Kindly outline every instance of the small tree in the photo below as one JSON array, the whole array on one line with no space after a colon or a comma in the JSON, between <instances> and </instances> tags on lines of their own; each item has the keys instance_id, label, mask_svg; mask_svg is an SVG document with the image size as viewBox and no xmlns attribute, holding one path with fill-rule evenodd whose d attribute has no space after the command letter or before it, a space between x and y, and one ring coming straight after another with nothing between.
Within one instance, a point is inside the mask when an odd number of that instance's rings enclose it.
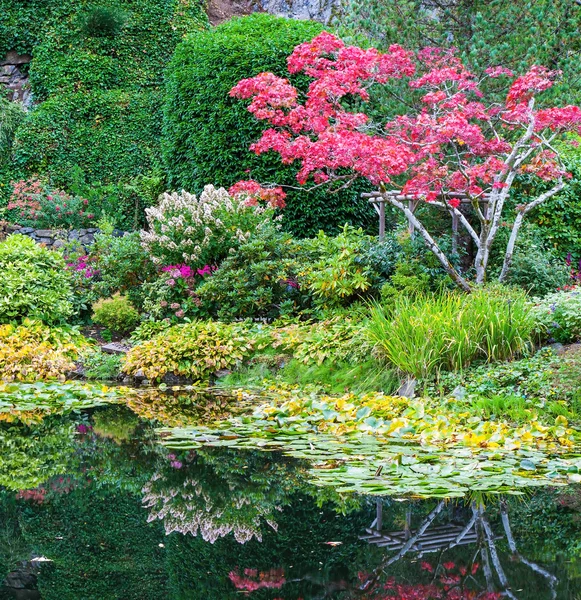
<instances>
[{"instance_id":1,"label":"small tree","mask_svg":"<svg viewBox=\"0 0 581 600\"><path fill-rule=\"evenodd\" d=\"M386 53L350 46L325 31L311 41L297 46L287 61L289 73L303 72L313 79L304 101L289 81L267 72L239 82L231 91L232 96L252 100L248 111L271 125L251 148L257 155L272 150L279 153L284 163L300 162L297 178L302 185L311 177L316 185L331 184L344 187L362 175L383 191L384 199L404 214L458 285L467 292L471 285L454 267L420 219L401 198L387 193L388 188L441 207L456 217L475 243L477 250L474 262L476 284L484 283L491 249L501 223L506 219L506 204L516 176L526 172L550 183L547 191L518 206L506 250L500 280L506 277L522 222L529 212L563 189L567 175L555 143L562 139L567 143L566 132L581 132L581 109L575 105L562 108L536 108L536 96L553 85L559 73L535 65L524 75L515 78L510 70L500 67L488 68L484 79L512 77L504 103L485 103L481 83L452 52L429 47L415 54L393 44ZM387 86L391 80L409 77L409 87L420 92L422 108L413 114L393 117L383 124L373 123L365 113L348 110L346 101L352 96L363 102L369 101L371 86ZM458 193L469 199L474 215L472 219L461 211Z\"/></svg>"}]
</instances>

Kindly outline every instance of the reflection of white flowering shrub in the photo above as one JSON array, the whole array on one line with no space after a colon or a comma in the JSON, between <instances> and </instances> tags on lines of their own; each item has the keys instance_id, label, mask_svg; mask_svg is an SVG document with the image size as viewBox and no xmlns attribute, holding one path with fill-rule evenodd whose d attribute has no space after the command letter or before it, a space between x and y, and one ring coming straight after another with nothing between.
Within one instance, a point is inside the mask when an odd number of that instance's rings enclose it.
<instances>
[{"instance_id":1,"label":"reflection of white flowering shrub","mask_svg":"<svg viewBox=\"0 0 581 600\"><path fill-rule=\"evenodd\" d=\"M253 232L272 219L273 213L272 209L249 205L243 200L232 198L225 189L207 185L199 197L184 191L180 193L167 193L163 195L158 206L145 209L149 230L141 233L142 244L149 253L156 264L172 265L183 264L193 267L209 264L216 264L225 257L230 249L247 240Z\"/></svg>"},{"instance_id":2,"label":"reflection of white flowering shrub","mask_svg":"<svg viewBox=\"0 0 581 600\"><path fill-rule=\"evenodd\" d=\"M166 534L174 532L196 536L200 534L204 540L212 543L232 532L237 542L242 544L254 538L262 542L261 527L261 517L276 531L277 525L272 516L272 509L281 510L278 506L271 505L263 506L254 502L257 499L245 494L245 489L227 490L225 494L208 494L201 482L190 478L185 479L179 486L174 487L160 474L155 474L143 489L143 503L150 511L148 523L158 519L163 521Z\"/></svg>"}]
</instances>

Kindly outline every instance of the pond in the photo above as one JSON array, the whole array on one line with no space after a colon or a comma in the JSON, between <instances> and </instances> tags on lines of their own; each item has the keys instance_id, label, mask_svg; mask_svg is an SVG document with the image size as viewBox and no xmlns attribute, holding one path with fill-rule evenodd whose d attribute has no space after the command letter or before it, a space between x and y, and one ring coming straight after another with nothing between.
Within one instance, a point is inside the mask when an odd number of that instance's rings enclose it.
<instances>
[{"instance_id":1,"label":"pond","mask_svg":"<svg viewBox=\"0 0 581 600\"><path fill-rule=\"evenodd\" d=\"M433 452L400 441L377 449L370 438L360 444L295 434L292 441L230 432L210 433L192 425L209 414L232 413L232 400L222 395L199 397L193 394L189 403L168 396L162 403L139 395L127 398L128 407L117 405L78 409L37 419L0 422L0 598L56 600L155 599L233 600L244 596L255 600L376 599L412 599L581 598L581 486L566 483L563 474L578 457L555 457L534 452L509 457L478 453L450 453L438 461Z\"/></svg>"}]
</instances>

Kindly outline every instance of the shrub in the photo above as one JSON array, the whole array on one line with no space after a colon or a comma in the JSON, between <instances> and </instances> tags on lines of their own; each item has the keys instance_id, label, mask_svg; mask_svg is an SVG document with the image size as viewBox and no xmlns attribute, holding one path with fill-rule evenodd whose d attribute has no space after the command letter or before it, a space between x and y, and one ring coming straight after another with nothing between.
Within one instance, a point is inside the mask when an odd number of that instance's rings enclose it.
<instances>
[{"instance_id":1,"label":"shrub","mask_svg":"<svg viewBox=\"0 0 581 600\"><path fill-rule=\"evenodd\" d=\"M0 244L0 322L18 321L28 317L39 319L47 323L57 323L66 319L73 314L71 279L61 255L38 245L30 238L20 235L12 235Z\"/></svg>"},{"instance_id":2,"label":"shrub","mask_svg":"<svg viewBox=\"0 0 581 600\"><path fill-rule=\"evenodd\" d=\"M573 286L573 288L556 292L548 295L541 300L537 299L533 311L534 318L536 319L539 332L542 336L557 342L568 343L581 339L581 288Z\"/></svg>"},{"instance_id":3,"label":"shrub","mask_svg":"<svg viewBox=\"0 0 581 600\"><path fill-rule=\"evenodd\" d=\"M144 321L135 328L131 335L131 341L136 342L146 341L172 326L166 321L161 321L147 320L149 321Z\"/></svg>"},{"instance_id":4,"label":"shrub","mask_svg":"<svg viewBox=\"0 0 581 600\"><path fill-rule=\"evenodd\" d=\"M368 358L372 350L372 345L366 337L364 327L356 321L340 317L313 323L296 323L273 329L271 333L273 340L273 347L291 353L293 358L306 365L321 365L326 362L331 363L344 361L361 362Z\"/></svg>"},{"instance_id":5,"label":"shrub","mask_svg":"<svg viewBox=\"0 0 581 600\"><path fill-rule=\"evenodd\" d=\"M511 266L506 279L507 283L521 287L534 296L543 296L567 284L570 277L570 270L565 261L553 248L549 247L543 237L543 230L537 226L529 224L522 228L517 243ZM498 233L499 245L494 247L491 260L498 265L497 270L499 271L503 257L499 252L499 248L506 247L510 230L504 226Z\"/></svg>"},{"instance_id":6,"label":"shrub","mask_svg":"<svg viewBox=\"0 0 581 600\"><path fill-rule=\"evenodd\" d=\"M138 323L140 319L138 311L133 307L127 297L116 294L111 298L98 300L93 306L93 321L98 324L102 325L111 331L122 334L130 332Z\"/></svg>"},{"instance_id":7,"label":"shrub","mask_svg":"<svg viewBox=\"0 0 581 600\"><path fill-rule=\"evenodd\" d=\"M33 227L41 229L59 228L74 229L95 226L95 215L91 210L86 199L70 195L61 190L56 189L44 184L36 178L12 182L13 188L12 194L4 212L5 217L11 222L27 227Z\"/></svg>"},{"instance_id":8,"label":"shrub","mask_svg":"<svg viewBox=\"0 0 581 600\"><path fill-rule=\"evenodd\" d=\"M20 325L10 324L0 325L0 379L8 381L33 381L39 379L61 379L65 377L66 373L75 369L74 361L78 359L81 352L87 347L87 341L74 328L50 328L39 322L26 319Z\"/></svg>"},{"instance_id":9,"label":"shrub","mask_svg":"<svg viewBox=\"0 0 581 600\"><path fill-rule=\"evenodd\" d=\"M125 294L139 308L143 305L144 297L143 285L154 278L155 268L148 255L141 245L139 232L134 232L119 236L102 233L96 235L94 244L91 248L89 257L85 259L91 264L91 272L98 274L93 284L93 289L96 295L103 297L107 297L117 293Z\"/></svg>"},{"instance_id":10,"label":"shrub","mask_svg":"<svg viewBox=\"0 0 581 600\"><path fill-rule=\"evenodd\" d=\"M141 233L142 242L156 265L176 265L185 264L194 268L199 268L207 264L217 264L226 257L230 249L249 239L251 235L271 220L272 211L258 206L249 206L243 202L233 198L222 188L218 189L208 184L199 197L185 192L163 195L158 206L146 209L147 221L150 229Z\"/></svg>"},{"instance_id":11,"label":"shrub","mask_svg":"<svg viewBox=\"0 0 581 600\"><path fill-rule=\"evenodd\" d=\"M385 358L402 372L419 379L426 378L442 369L456 371L465 368L476 358L481 357L489 361L507 359L526 350L531 340L534 328L534 321L524 293L513 291L509 293L496 290L479 289L468 295L446 293L439 295L419 295L414 298L399 295L389 308L376 304L371 311L371 318L368 328L369 334Z\"/></svg>"},{"instance_id":12,"label":"shrub","mask_svg":"<svg viewBox=\"0 0 581 600\"><path fill-rule=\"evenodd\" d=\"M82 358L82 364L85 376L89 380L116 380L121 370L122 359L120 354L108 354L100 350L100 348L86 354Z\"/></svg>"},{"instance_id":13,"label":"shrub","mask_svg":"<svg viewBox=\"0 0 581 600\"><path fill-rule=\"evenodd\" d=\"M305 243L317 259L311 264L305 265L299 274L299 283L313 294L315 304L319 307L324 308L340 306L348 303L368 292L372 286L373 272L364 259L365 253L372 243L372 238L364 235L362 229L357 230L346 225L337 237L331 237L321 231L315 239Z\"/></svg>"},{"instance_id":14,"label":"shrub","mask_svg":"<svg viewBox=\"0 0 581 600\"><path fill-rule=\"evenodd\" d=\"M110 6L91 6L86 8L80 16L80 26L83 33L90 37L112 37L119 34L127 19L127 15L118 7Z\"/></svg>"},{"instance_id":15,"label":"shrub","mask_svg":"<svg viewBox=\"0 0 581 600\"><path fill-rule=\"evenodd\" d=\"M308 304L310 294L300 289L296 275L303 266L305 255L302 249L301 243L269 226L235 250L222 262L219 268L196 289L196 294L208 312L222 320L230 320L240 318L262 318L273 319L298 312Z\"/></svg>"},{"instance_id":16,"label":"shrub","mask_svg":"<svg viewBox=\"0 0 581 600\"><path fill-rule=\"evenodd\" d=\"M187 377L196 380L204 380L220 369L227 369L241 363L252 351L254 343L245 325L198 321L182 325L175 325L133 348L128 352L124 368L125 373L132 375L141 370L147 378L153 380L160 380L168 373Z\"/></svg>"},{"instance_id":17,"label":"shrub","mask_svg":"<svg viewBox=\"0 0 581 600\"><path fill-rule=\"evenodd\" d=\"M264 14L254 14L247 17L235 18L208 31L189 35L178 47L168 69L163 142L164 158L172 188L200 192L207 181L228 188L239 180L247 180L249 170L254 180L296 186L296 166L280 165L272 155L256 156L247 149L259 137L263 126L246 111L244 104L229 97L229 90L241 79L269 70L286 77L286 58L296 45L312 38L322 30L322 25L312 22L279 18ZM359 186L333 195L323 189L312 191L289 190L284 225L285 229L300 237L315 235L320 228L334 235L346 223L375 227L376 217L368 203L359 197L363 187ZM307 85L307 78L291 78L305 90Z\"/></svg>"}]
</instances>

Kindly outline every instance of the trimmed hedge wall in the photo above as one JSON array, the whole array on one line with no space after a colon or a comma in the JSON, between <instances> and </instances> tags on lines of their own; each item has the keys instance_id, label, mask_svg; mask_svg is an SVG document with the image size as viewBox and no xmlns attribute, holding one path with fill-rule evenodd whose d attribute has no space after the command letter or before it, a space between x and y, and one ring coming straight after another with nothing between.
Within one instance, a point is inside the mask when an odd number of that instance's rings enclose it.
<instances>
[{"instance_id":1,"label":"trimmed hedge wall","mask_svg":"<svg viewBox=\"0 0 581 600\"><path fill-rule=\"evenodd\" d=\"M19 130L14 146L14 164L24 172L50 174L53 184L62 187L68 187L72 182L70 178L76 165L81 167L88 181L100 181L104 183L114 183L128 180L134 176L151 170L160 159L159 140L161 133L161 115L162 93L158 91L130 92L118 89L109 91L79 92L71 94L57 94L38 106L30 115L24 127Z\"/></svg>"},{"instance_id":2,"label":"trimmed hedge wall","mask_svg":"<svg viewBox=\"0 0 581 600\"><path fill-rule=\"evenodd\" d=\"M164 158L171 188L199 192L207 183L227 187L241 179L252 178L264 183L274 183L298 186L295 175L299 167L283 165L275 153L257 156L249 151L250 144L259 138L265 125L254 118L247 110L246 103L229 97L229 90L240 80L268 70L287 77L286 59L296 45L311 39L322 30L322 25L314 22L285 19L262 14L255 14L247 17L233 19L211 30L190 35L178 46L168 70L163 143ZM320 228L334 234L346 222L358 226L375 227L375 217L372 209L359 196L365 184L334 195L323 189L312 192L290 190L283 220L286 229L299 236L313 236ZM303 76L290 79L305 90L309 81Z\"/></svg>"}]
</instances>

